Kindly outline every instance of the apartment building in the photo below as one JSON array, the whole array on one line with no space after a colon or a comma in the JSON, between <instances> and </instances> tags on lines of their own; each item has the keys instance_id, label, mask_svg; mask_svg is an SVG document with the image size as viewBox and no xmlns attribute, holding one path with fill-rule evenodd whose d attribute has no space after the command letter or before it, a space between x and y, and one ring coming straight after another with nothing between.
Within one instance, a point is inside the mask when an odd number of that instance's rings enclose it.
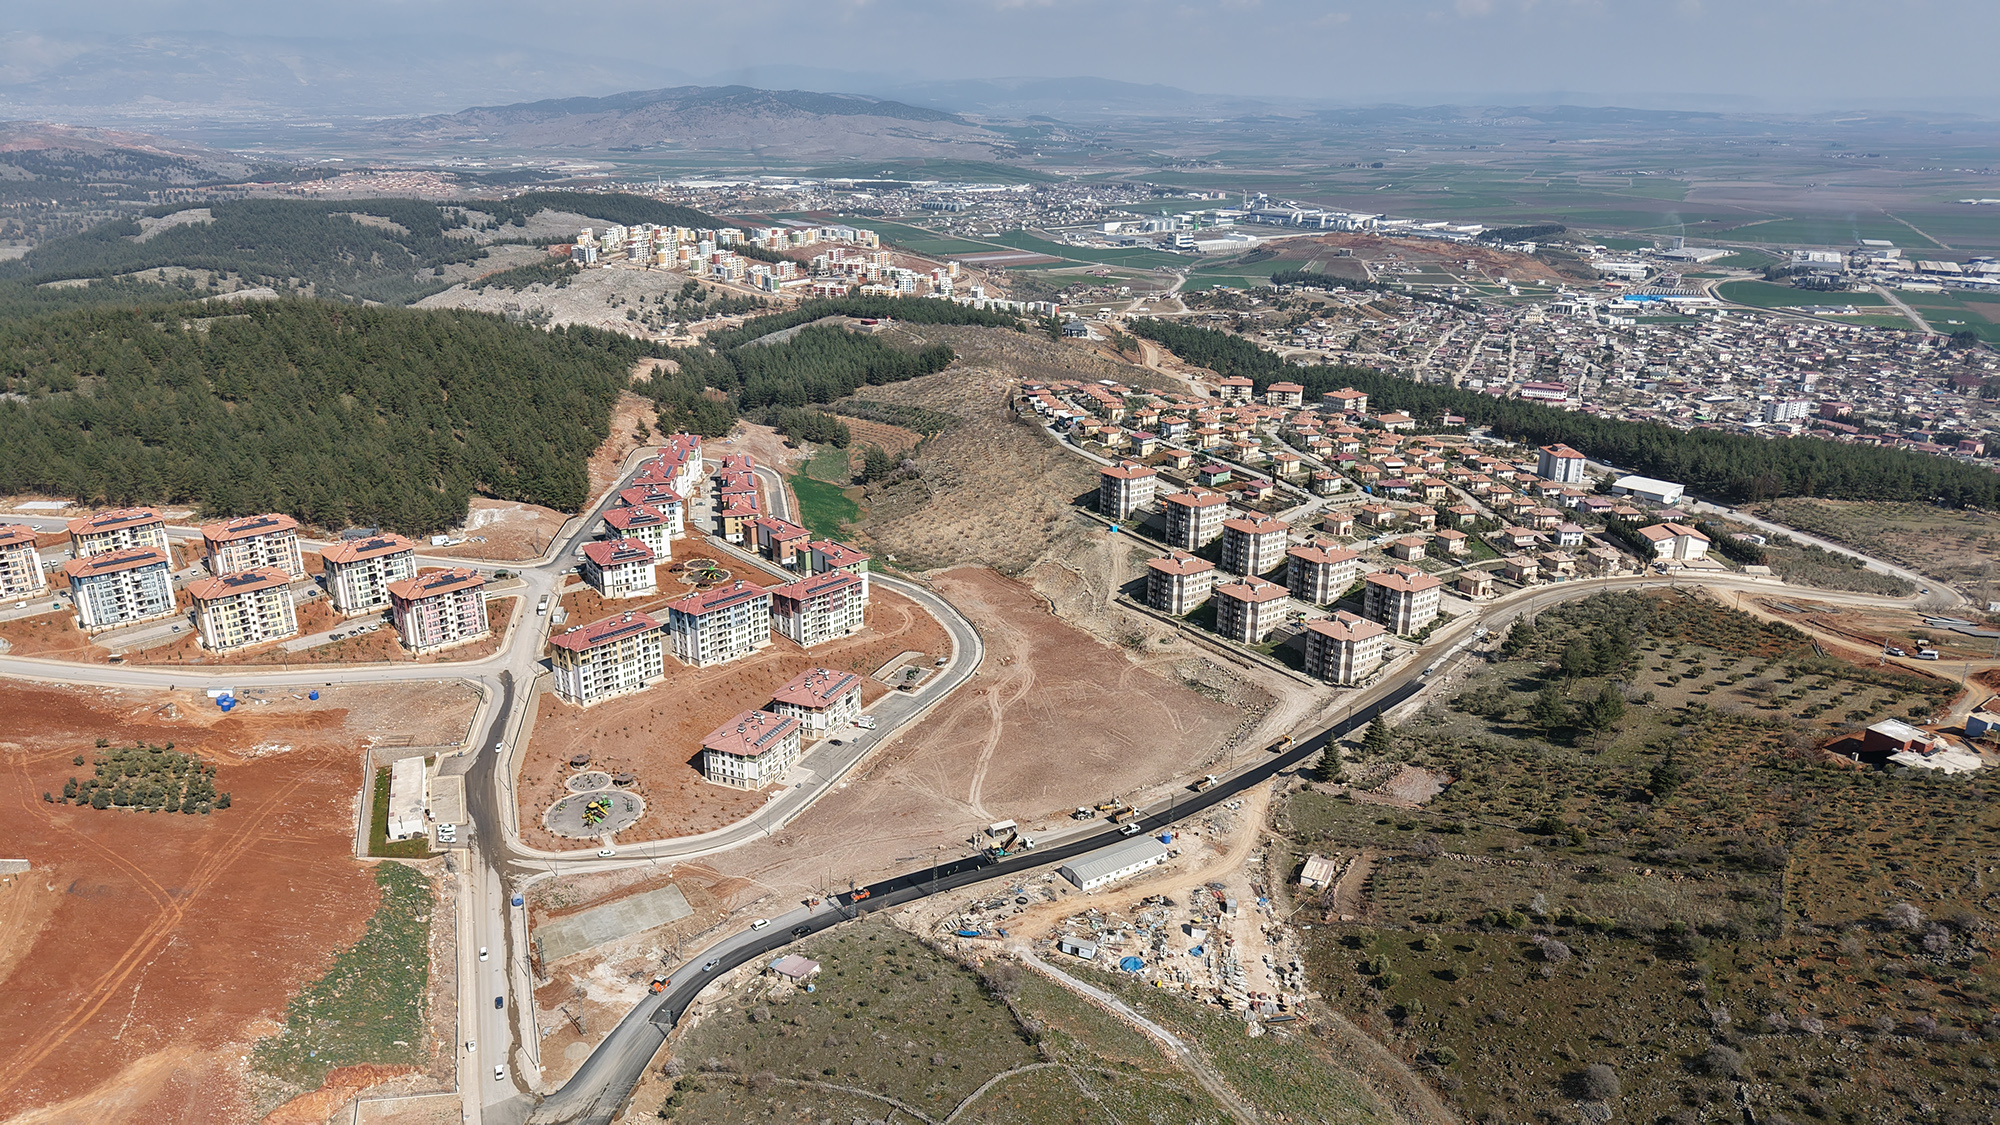
<instances>
[{"instance_id":1,"label":"apartment building","mask_svg":"<svg viewBox=\"0 0 2000 1125\"><path fill-rule=\"evenodd\" d=\"M686 596L668 605L668 624L674 657L686 664L700 668L747 656L770 644L772 599L769 592L740 580L727 587Z\"/></svg>"},{"instance_id":2,"label":"apartment building","mask_svg":"<svg viewBox=\"0 0 2000 1125\"><path fill-rule=\"evenodd\" d=\"M1696 528L1670 522L1640 528L1637 533L1648 542L1653 551L1653 559L1657 562L1680 561L1703 561L1712 541Z\"/></svg>"},{"instance_id":3,"label":"apartment building","mask_svg":"<svg viewBox=\"0 0 2000 1125\"><path fill-rule=\"evenodd\" d=\"M1223 521L1221 567L1224 571L1241 575L1261 575L1284 563L1288 543L1289 525L1270 516L1254 514Z\"/></svg>"},{"instance_id":4,"label":"apartment building","mask_svg":"<svg viewBox=\"0 0 2000 1125\"><path fill-rule=\"evenodd\" d=\"M292 579L303 579L306 574L298 537L298 521L289 516L274 513L244 517L203 525L200 530L204 543L209 571L214 577L275 567Z\"/></svg>"},{"instance_id":5,"label":"apartment building","mask_svg":"<svg viewBox=\"0 0 2000 1125\"><path fill-rule=\"evenodd\" d=\"M1217 586L1213 592L1216 603L1216 631L1224 637L1246 644L1260 644L1282 623L1289 607L1289 598L1285 588L1255 577L1246 577L1232 583Z\"/></svg>"},{"instance_id":6,"label":"apartment building","mask_svg":"<svg viewBox=\"0 0 2000 1125\"><path fill-rule=\"evenodd\" d=\"M75 559L136 548L153 548L170 554L164 519L155 510L148 508L112 509L95 515L68 520L67 527L72 543L72 554Z\"/></svg>"},{"instance_id":7,"label":"apartment building","mask_svg":"<svg viewBox=\"0 0 2000 1125\"><path fill-rule=\"evenodd\" d=\"M612 599L648 596L657 592L655 553L637 538L618 538L585 544L581 575L603 598Z\"/></svg>"},{"instance_id":8,"label":"apartment building","mask_svg":"<svg viewBox=\"0 0 2000 1125\"><path fill-rule=\"evenodd\" d=\"M627 612L569 630L550 639L555 694L566 701L584 708L611 697L638 691L660 680L664 676L665 625L652 616L638 612Z\"/></svg>"},{"instance_id":9,"label":"apartment building","mask_svg":"<svg viewBox=\"0 0 2000 1125\"><path fill-rule=\"evenodd\" d=\"M226 574L188 584L187 591L193 603L200 644L211 651L226 651L260 644L296 635L299 630L295 608L287 587L293 576L279 567L273 566Z\"/></svg>"},{"instance_id":10,"label":"apartment building","mask_svg":"<svg viewBox=\"0 0 2000 1125\"><path fill-rule=\"evenodd\" d=\"M667 484L657 481L635 481L632 486L621 490L617 495L616 507L648 506L655 509L667 519L669 538L678 538L685 535L686 506L683 495Z\"/></svg>"},{"instance_id":11,"label":"apartment building","mask_svg":"<svg viewBox=\"0 0 2000 1125\"><path fill-rule=\"evenodd\" d=\"M809 647L852 634L862 629L867 601L863 579L840 570L810 576L769 590L771 621L774 628L803 647Z\"/></svg>"},{"instance_id":12,"label":"apartment building","mask_svg":"<svg viewBox=\"0 0 2000 1125\"><path fill-rule=\"evenodd\" d=\"M1166 556L1149 560L1146 593L1148 606L1176 616L1185 615L1209 599L1215 582L1216 568L1212 563L1184 551L1175 550Z\"/></svg>"},{"instance_id":13,"label":"apartment building","mask_svg":"<svg viewBox=\"0 0 2000 1125\"><path fill-rule=\"evenodd\" d=\"M136 546L72 559L63 566L77 607L79 625L88 632L172 616L176 609L171 560L164 547Z\"/></svg>"},{"instance_id":14,"label":"apartment building","mask_svg":"<svg viewBox=\"0 0 2000 1125\"><path fill-rule=\"evenodd\" d=\"M753 536L759 553L788 568L798 569L809 566L809 545L811 538L809 530L775 516L766 516L751 522L746 534L746 540Z\"/></svg>"},{"instance_id":15,"label":"apartment building","mask_svg":"<svg viewBox=\"0 0 2000 1125\"><path fill-rule=\"evenodd\" d=\"M840 571L856 575L863 580L862 592L864 599L869 596L870 590L868 577L870 556L844 544L829 540L819 540L808 543L810 573L817 574Z\"/></svg>"},{"instance_id":16,"label":"apartment building","mask_svg":"<svg viewBox=\"0 0 2000 1125\"><path fill-rule=\"evenodd\" d=\"M1322 393L1321 400L1323 407L1338 412L1359 415L1367 414L1368 396L1364 393L1350 387L1337 391Z\"/></svg>"},{"instance_id":17,"label":"apartment building","mask_svg":"<svg viewBox=\"0 0 2000 1125\"><path fill-rule=\"evenodd\" d=\"M428 652L478 640L490 634L486 604L485 579L467 568L453 568L421 574L388 585L393 619L404 647L411 652Z\"/></svg>"},{"instance_id":18,"label":"apartment building","mask_svg":"<svg viewBox=\"0 0 2000 1125\"><path fill-rule=\"evenodd\" d=\"M1369 619L1381 623L1394 633L1404 635L1418 632L1437 617L1441 600L1442 585L1439 579L1416 568L1396 565L1393 569L1368 574L1365 579L1364 615Z\"/></svg>"},{"instance_id":19,"label":"apartment building","mask_svg":"<svg viewBox=\"0 0 2000 1125\"><path fill-rule=\"evenodd\" d=\"M1584 481L1585 455L1561 443L1542 447L1538 450L1537 476L1545 480L1561 484L1576 484Z\"/></svg>"},{"instance_id":20,"label":"apartment building","mask_svg":"<svg viewBox=\"0 0 2000 1125\"><path fill-rule=\"evenodd\" d=\"M798 719L761 710L752 710L743 713L709 734L702 741L702 766L705 781L741 789L756 789L779 780L796 764L800 751L802 725Z\"/></svg>"},{"instance_id":21,"label":"apartment building","mask_svg":"<svg viewBox=\"0 0 2000 1125\"><path fill-rule=\"evenodd\" d=\"M671 540L678 533L675 526L676 521L656 506L649 504L635 504L607 509L603 517L610 530L611 538L635 540L643 544L653 553L656 563L671 558Z\"/></svg>"},{"instance_id":22,"label":"apartment building","mask_svg":"<svg viewBox=\"0 0 2000 1125\"><path fill-rule=\"evenodd\" d=\"M769 710L778 715L799 720L805 736L817 739L855 722L862 713L861 677L851 672L815 668L799 674L776 691Z\"/></svg>"},{"instance_id":23,"label":"apartment building","mask_svg":"<svg viewBox=\"0 0 2000 1125\"><path fill-rule=\"evenodd\" d=\"M1135 510L1151 503L1155 497L1159 476L1155 470L1135 462L1127 461L1120 464L1101 468L1098 507L1101 514L1110 519L1125 519Z\"/></svg>"},{"instance_id":24,"label":"apartment building","mask_svg":"<svg viewBox=\"0 0 2000 1125\"><path fill-rule=\"evenodd\" d=\"M1329 683L1355 684L1373 672L1380 664L1387 645L1387 631L1382 625L1345 611L1339 611L1333 617L1313 620L1306 624L1306 673Z\"/></svg>"},{"instance_id":25,"label":"apartment building","mask_svg":"<svg viewBox=\"0 0 2000 1125\"><path fill-rule=\"evenodd\" d=\"M385 533L337 542L321 551L327 588L336 609L345 616L377 611L390 605L389 587L416 575L415 547L411 541L398 535Z\"/></svg>"},{"instance_id":26,"label":"apartment building","mask_svg":"<svg viewBox=\"0 0 2000 1125\"><path fill-rule=\"evenodd\" d=\"M1230 508L1227 496L1220 493L1204 491L1190 491L1167 496L1162 501L1167 521L1166 541L1170 547L1186 551L1195 551L1221 536Z\"/></svg>"},{"instance_id":27,"label":"apartment building","mask_svg":"<svg viewBox=\"0 0 2000 1125\"><path fill-rule=\"evenodd\" d=\"M1276 407L1303 407L1304 385L1290 382L1277 382L1268 385L1263 396L1265 404Z\"/></svg>"},{"instance_id":28,"label":"apartment building","mask_svg":"<svg viewBox=\"0 0 2000 1125\"><path fill-rule=\"evenodd\" d=\"M1291 595L1302 602L1315 605L1324 605L1338 600L1353 584L1360 572L1361 565L1359 552L1320 542L1309 542L1286 550L1287 567L1286 584Z\"/></svg>"},{"instance_id":29,"label":"apartment building","mask_svg":"<svg viewBox=\"0 0 2000 1125\"><path fill-rule=\"evenodd\" d=\"M16 599L37 595L47 590L47 578L35 546L36 532L25 525L0 525L0 598Z\"/></svg>"}]
</instances>

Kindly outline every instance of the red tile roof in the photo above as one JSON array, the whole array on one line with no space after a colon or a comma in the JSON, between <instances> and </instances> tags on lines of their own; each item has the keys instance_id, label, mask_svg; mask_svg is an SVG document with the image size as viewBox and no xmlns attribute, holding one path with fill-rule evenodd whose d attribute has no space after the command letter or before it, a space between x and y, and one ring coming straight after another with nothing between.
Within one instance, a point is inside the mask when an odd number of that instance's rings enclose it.
<instances>
[{"instance_id":1,"label":"red tile roof","mask_svg":"<svg viewBox=\"0 0 2000 1125\"><path fill-rule=\"evenodd\" d=\"M150 547L133 547L68 561L64 565L64 572L72 579L139 568L152 565L172 565L165 551Z\"/></svg>"},{"instance_id":2,"label":"red tile roof","mask_svg":"<svg viewBox=\"0 0 2000 1125\"><path fill-rule=\"evenodd\" d=\"M72 535L105 532L164 522L158 512L150 508L111 509L94 515L72 519L67 522L67 529Z\"/></svg>"},{"instance_id":3,"label":"red tile roof","mask_svg":"<svg viewBox=\"0 0 2000 1125\"><path fill-rule=\"evenodd\" d=\"M430 572L389 584L388 590L392 597L405 601L415 601L424 598L479 588L485 584L485 579L473 570L465 568L452 568Z\"/></svg>"},{"instance_id":4,"label":"red tile roof","mask_svg":"<svg viewBox=\"0 0 2000 1125\"><path fill-rule=\"evenodd\" d=\"M586 625L571 629L551 639L550 644L572 651L582 651L662 627L658 620L643 612L626 612Z\"/></svg>"},{"instance_id":5,"label":"red tile roof","mask_svg":"<svg viewBox=\"0 0 2000 1125\"><path fill-rule=\"evenodd\" d=\"M320 552L323 559L328 562L342 565L414 550L414 544L409 540L396 534L381 534L362 538L344 540L325 548Z\"/></svg>"},{"instance_id":6,"label":"red tile roof","mask_svg":"<svg viewBox=\"0 0 2000 1125\"><path fill-rule=\"evenodd\" d=\"M207 601L284 586L290 582L290 576L276 568L260 568L252 570L228 574L191 583L186 588L191 598L197 601Z\"/></svg>"},{"instance_id":7,"label":"red tile roof","mask_svg":"<svg viewBox=\"0 0 2000 1125\"><path fill-rule=\"evenodd\" d=\"M241 517L236 519L203 525L199 530L205 540L212 543L220 543L286 531L295 531L299 526L298 521L288 515L273 513Z\"/></svg>"}]
</instances>

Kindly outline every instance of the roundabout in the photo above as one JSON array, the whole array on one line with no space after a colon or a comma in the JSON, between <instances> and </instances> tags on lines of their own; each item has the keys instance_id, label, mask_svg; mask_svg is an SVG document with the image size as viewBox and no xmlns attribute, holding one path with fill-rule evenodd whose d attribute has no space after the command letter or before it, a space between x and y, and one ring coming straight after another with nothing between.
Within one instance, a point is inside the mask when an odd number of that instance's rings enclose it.
<instances>
[{"instance_id":1,"label":"roundabout","mask_svg":"<svg viewBox=\"0 0 2000 1125\"><path fill-rule=\"evenodd\" d=\"M574 793L559 800L544 813L543 824L554 835L576 839L588 839L614 834L632 826L645 814L644 800L636 794L612 789L602 789L586 792Z\"/></svg>"}]
</instances>

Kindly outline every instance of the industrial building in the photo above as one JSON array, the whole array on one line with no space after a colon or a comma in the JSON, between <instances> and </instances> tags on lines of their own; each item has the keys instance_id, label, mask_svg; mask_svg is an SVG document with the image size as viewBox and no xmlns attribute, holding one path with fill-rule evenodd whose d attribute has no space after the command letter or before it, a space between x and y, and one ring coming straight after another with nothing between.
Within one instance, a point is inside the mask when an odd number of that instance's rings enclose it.
<instances>
[{"instance_id":1,"label":"industrial building","mask_svg":"<svg viewBox=\"0 0 2000 1125\"><path fill-rule=\"evenodd\" d=\"M304 579L306 574L298 537L298 521L289 516L274 513L250 516L204 525L200 529L211 575L219 576L274 567L293 579Z\"/></svg>"},{"instance_id":2,"label":"industrial building","mask_svg":"<svg viewBox=\"0 0 2000 1125\"><path fill-rule=\"evenodd\" d=\"M275 566L240 572L230 573L188 584L187 591L192 601L201 645L212 651L227 651L295 636L299 631L295 608L288 587L292 575Z\"/></svg>"},{"instance_id":3,"label":"industrial building","mask_svg":"<svg viewBox=\"0 0 2000 1125\"><path fill-rule=\"evenodd\" d=\"M761 710L751 710L743 713L709 734L702 742L702 766L704 778L713 783L741 789L756 789L779 780L797 763L800 750L802 726L797 719Z\"/></svg>"},{"instance_id":4,"label":"industrial building","mask_svg":"<svg viewBox=\"0 0 2000 1125\"><path fill-rule=\"evenodd\" d=\"M398 759L392 764L386 833L390 840L409 839L426 834L427 777L424 760L420 754Z\"/></svg>"},{"instance_id":5,"label":"industrial building","mask_svg":"<svg viewBox=\"0 0 2000 1125\"><path fill-rule=\"evenodd\" d=\"M708 666L747 656L770 643L772 598L767 591L739 580L729 586L687 596L668 605L668 626L674 656L688 666Z\"/></svg>"},{"instance_id":6,"label":"industrial building","mask_svg":"<svg viewBox=\"0 0 2000 1125\"><path fill-rule=\"evenodd\" d=\"M470 569L454 568L427 573L389 585L392 616L404 647L412 652L427 652L475 641L490 634L486 602L485 579Z\"/></svg>"},{"instance_id":7,"label":"industrial building","mask_svg":"<svg viewBox=\"0 0 2000 1125\"><path fill-rule=\"evenodd\" d=\"M1678 483L1664 481L1637 475L1627 475L1613 482L1611 489L1612 495L1631 496L1644 501L1663 506L1678 504L1684 496L1684 486Z\"/></svg>"},{"instance_id":8,"label":"industrial building","mask_svg":"<svg viewBox=\"0 0 2000 1125\"><path fill-rule=\"evenodd\" d=\"M359 538L345 539L321 550L327 589L337 611L350 616L387 608L390 603L389 586L413 577L416 572L415 548L411 541L395 534L377 534Z\"/></svg>"},{"instance_id":9,"label":"industrial building","mask_svg":"<svg viewBox=\"0 0 2000 1125\"><path fill-rule=\"evenodd\" d=\"M1171 854L1170 846L1151 836L1138 836L1076 858L1059 868L1057 872L1081 891L1088 892L1164 862Z\"/></svg>"},{"instance_id":10,"label":"industrial building","mask_svg":"<svg viewBox=\"0 0 2000 1125\"><path fill-rule=\"evenodd\" d=\"M567 702L586 707L606 699L640 690L664 677L665 626L646 613L627 612L570 630L550 639L554 692Z\"/></svg>"},{"instance_id":11,"label":"industrial building","mask_svg":"<svg viewBox=\"0 0 2000 1125\"><path fill-rule=\"evenodd\" d=\"M165 548L138 546L72 559L63 566L77 607L79 625L89 632L171 616L176 610L171 561Z\"/></svg>"}]
</instances>

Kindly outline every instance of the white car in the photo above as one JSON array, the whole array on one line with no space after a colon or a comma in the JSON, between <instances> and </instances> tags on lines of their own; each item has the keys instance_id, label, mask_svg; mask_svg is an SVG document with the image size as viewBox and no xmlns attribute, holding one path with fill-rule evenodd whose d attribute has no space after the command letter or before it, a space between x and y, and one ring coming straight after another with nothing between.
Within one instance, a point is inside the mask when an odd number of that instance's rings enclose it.
<instances>
[{"instance_id":1,"label":"white car","mask_svg":"<svg viewBox=\"0 0 2000 1125\"><path fill-rule=\"evenodd\" d=\"M770 925L770 921L764 918L760 918L753 921L750 925L750 929L754 931L763 929Z\"/></svg>"},{"instance_id":2,"label":"white car","mask_svg":"<svg viewBox=\"0 0 2000 1125\"><path fill-rule=\"evenodd\" d=\"M506 1076L504 1065L496 1065L494 1069L494 1079L497 1081L504 1081Z\"/></svg>"},{"instance_id":3,"label":"white car","mask_svg":"<svg viewBox=\"0 0 2000 1125\"><path fill-rule=\"evenodd\" d=\"M487 947L480 947L478 951L478 960L481 962L486 962L490 956Z\"/></svg>"},{"instance_id":4,"label":"white car","mask_svg":"<svg viewBox=\"0 0 2000 1125\"><path fill-rule=\"evenodd\" d=\"M607 848L599 850L596 854L598 858L612 858L617 854L614 849Z\"/></svg>"}]
</instances>

